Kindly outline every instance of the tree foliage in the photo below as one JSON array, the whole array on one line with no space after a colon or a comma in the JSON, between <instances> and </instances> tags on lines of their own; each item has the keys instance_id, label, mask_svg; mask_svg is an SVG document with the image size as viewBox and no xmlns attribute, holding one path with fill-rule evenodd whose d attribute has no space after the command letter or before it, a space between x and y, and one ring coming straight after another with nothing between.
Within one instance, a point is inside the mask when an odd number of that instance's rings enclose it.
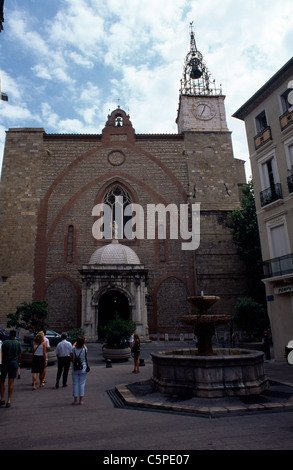
<instances>
[{"instance_id":1,"label":"tree foliage","mask_svg":"<svg viewBox=\"0 0 293 470\"><path fill-rule=\"evenodd\" d=\"M73 344L76 342L78 336L84 336L85 334L85 330L81 328L75 328L67 332L68 340L69 341Z\"/></svg>"},{"instance_id":2,"label":"tree foliage","mask_svg":"<svg viewBox=\"0 0 293 470\"><path fill-rule=\"evenodd\" d=\"M16 312L13 314L8 314L7 316L8 320L7 325L8 328L14 327L19 328L23 328L32 331L35 335L40 331L49 326L46 321L48 314L49 314L47 302L42 300L38 300L31 303L24 302L16 308Z\"/></svg>"},{"instance_id":3,"label":"tree foliage","mask_svg":"<svg viewBox=\"0 0 293 470\"><path fill-rule=\"evenodd\" d=\"M240 258L245 264L248 281L249 295L264 305L266 304L265 299L265 289L261 280L263 275L262 264L262 257L260 239L258 225L252 180L247 185L242 186L242 194L241 207L232 211L228 216L226 226L230 229L233 243L237 246L237 251Z\"/></svg>"},{"instance_id":4,"label":"tree foliage","mask_svg":"<svg viewBox=\"0 0 293 470\"><path fill-rule=\"evenodd\" d=\"M247 333L250 338L254 335L258 337L262 338L264 330L268 328L269 322L267 314L265 308L261 304L257 302L253 299L248 297L239 298L235 307L235 313L232 318L236 325Z\"/></svg>"},{"instance_id":5,"label":"tree foliage","mask_svg":"<svg viewBox=\"0 0 293 470\"><path fill-rule=\"evenodd\" d=\"M238 254L243 261L249 266L261 263L262 259L261 254L261 249L257 218L255 204L253 186L251 180L248 184L243 186L242 189L243 196L241 202L241 208L233 210L228 216L227 225L231 230L233 242L237 245Z\"/></svg>"},{"instance_id":6,"label":"tree foliage","mask_svg":"<svg viewBox=\"0 0 293 470\"><path fill-rule=\"evenodd\" d=\"M108 346L113 347L121 347L121 343L123 338L125 339L131 336L135 332L136 328L136 323L131 320L126 320L122 318L117 314L115 314L114 318L110 320L104 327L101 327L101 331L105 338Z\"/></svg>"}]
</instances>

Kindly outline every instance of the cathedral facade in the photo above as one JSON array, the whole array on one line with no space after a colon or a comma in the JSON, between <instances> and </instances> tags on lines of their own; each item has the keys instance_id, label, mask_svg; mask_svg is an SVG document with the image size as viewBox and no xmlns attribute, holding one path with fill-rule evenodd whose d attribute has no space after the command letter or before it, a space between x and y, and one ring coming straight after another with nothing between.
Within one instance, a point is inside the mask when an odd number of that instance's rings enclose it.
<instances>
[{"instance_id":1,"label":"cathedral facade","mask_svg":"<svg viewBox=\"0 0 293 470\"><path fill-rule=\"evenodd\" d=\"M232 313L238 297L246 294L245 269L239 259L225 223L228 213L240 206L240 188L245 182L244 161L234 158L230 132L227 127L223 94L209 80L209 75L191 32L190 50L186 58L181 86L177 119L178 134L137 134L129 115L118 106L108 117L104 129L97 135L63 134L47 134L43 128L11 128L7 130L0 190L1 209L0 220L1 250L0 255L0 326L6 326L6 314L15 312L17 305L39 299L47 300L50 313L49 319L50 327L60 332L77 327L83 327L89 340L98 340L101 336L99 329L116 313L135 321L140 335L145 339L162 336L179 337L180 333L191 333L180 321L181 316L191 311L186 298L196 294L218 295L221 299L214 307L214 313ZM185 232L192 233L192 210L195 206L200 209L200 239L197 246L183 249L191 241L178 230L178 236L172 236L171 225L174 214L180 227L180 210L186 209L189 215ZM149 209L162 209L164 221L156 213L150 230ZM109 209L111 227L101 218L106 205ZM133 236L126 236L124 229L132 222ZM116 201L120 203L118 211Z\"/></svg>"}]
</instances>

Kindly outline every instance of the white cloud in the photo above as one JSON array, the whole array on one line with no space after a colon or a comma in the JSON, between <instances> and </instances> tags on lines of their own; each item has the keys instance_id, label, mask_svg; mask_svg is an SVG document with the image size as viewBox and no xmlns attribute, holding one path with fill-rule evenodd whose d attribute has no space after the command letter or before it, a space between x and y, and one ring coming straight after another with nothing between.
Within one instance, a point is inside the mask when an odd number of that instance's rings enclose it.
<instances>
[{"instance_id":1,"label":"white cloud","mask_svg":"<svg viewBox=\"0 0 293 470\"><path fill-rule=\"evenodd\" d=\"M39 56L47 56L50 51L46 42L45 38L42 37L42 35L35 31L29 30L31 22L30 18L24 10L21 11L15 10L9 19L9 35L13 36L15 41L21 41L21 47Z\"/></svg>"},{"instance_id":2,"label":"white cloud","mask_svg":"<svg viewBox=\"0 0 293 470\"><path fill-rule=\"evenodd\" d=\"M58 114L53 111L51 105L48 103L42 103L41 107L42 109L42 118L44 122L44 127L49 126L50 128L57 129L60 118Z\"/></svg>"},{"instance_id":3,"label":"white cloud","mask_svg":"<svg viewBox=\"0 0 293 470\"><path fill-rule=\"evenodd\" d=\"M8 120L13 123L14 122L21 122L21 121L29 119L33 117L32 113L27 109L25 107L19 106L14 106L8 103L5 103L5 106L1 109L1 113L2 117Z\"/></svg>"},{"instance_id":4,"label":"white cloud","mask_svg":"<svg viewBox=\"0 0 293 470\"><path fill-rule=\"evenodd\" d=\"M67 133L72 134L70 133L87 134L92 134L97 133L97 128L93 125L88 125L83 121L76 119L63 119L65 120L60 120L58 124L58 133Z\"/></svg>"},{"instance_id":5,"label":"white cloud","mask_svg":"<svg viewBox=\"0 0 293 470\"><path fill-rule=\"evenodd\" d=\"M73 51L68 53L68 57L79 66L81 66L87 68L93 68L94 66L94 62L81 54L76 52L77 51Z\"/></svg>"},{"instance_id":6,"label":"white cloud","mask_svg":"<svg viewBox=\"0 0 293 470\"><path fill-rule=\"evenodd\" d=\"M48 28L48 35L50 43L57 45L62 44L63 48L65 47L72 46L84 54L85 56L92 55L93 51L98 47L99 42L104 36L104 21L98 12L99 10L96 5L96 9L92 8L88 2L82 1L70 0L67 4L67 8L60 9Z\"/></svg>"},{"instance_id":7,"label":"white cloud","mask_svg":"<svg viewBox=\"0 0 293 470\"><path fill-rule=\"evenodd\" d=\"M14 100L18 101L22 100L23 96L22 88L20 83L19 83L17 78L13 78L10 74L6 73L5 70L0 70L1 86L1 91L6 93L10 99L14 99ZM1 108L4 107L3 102Z\"/></svg>"},{"instance_id":8,"label":"white cloud","mask_svg":"<svg viewBox=\"0 0 293 470\"><path fill-rule=\"evenodd\" d=\"M76 119L63 119L65 120L60 120L58 124L60 134L61 133L80 133L82 128L83 128L83 124L80 120Z\"/></svg>"},{"instance_id":9,"label":"white cloud","mask_svg":"<svg viewBox=\"0 0 293 470\"><path fill-rule=\"evenodd\" d=\"M2 70L0 70L1 86L1 91L8 95L8 102L4 101L0 101L0 124L5 122L9 123L9 127L13 127L15 125L19 125L23 121L30 119L34 119L34 114L31 110L30 112L27 102L25 94L25 81L20 77L14 78Z\"/></svg>"},{"instance_id":10,"label":"white cloud","mask_svg":"<svg viewBox=\"0 0 293 470\"><path fill-rule=\"evenodd\" d=\"M35 73L38 78L49 80L52 80L52 74L48 69L46 66L39 64L33 67L32 68L32 69Z\"/></svg>"},{"instance_id":11,"label":"white cloud","mask_svg":"<svg viewBox=\"0 0 293 470\"><path fill-rule=\"evenodd\" d=\"M81 84L80 93L80 101L82 102L91 103L94 101L97 103L99 103L101 99L101 89L92 83L90 82L86 82L88 83Z\"/></svg>"}]
</instances>

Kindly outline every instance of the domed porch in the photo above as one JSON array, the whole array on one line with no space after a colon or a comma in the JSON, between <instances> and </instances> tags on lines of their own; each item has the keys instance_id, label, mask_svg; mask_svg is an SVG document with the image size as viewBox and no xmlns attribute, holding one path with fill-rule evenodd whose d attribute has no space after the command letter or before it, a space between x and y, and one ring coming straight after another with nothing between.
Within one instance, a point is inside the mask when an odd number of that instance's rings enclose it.
<instances>
[{"instance_id":1,"label":"domed porch","mask_svg":"<svg viewBox=\"0 0 293 470\"><path fill-rule=\"evenodd\" d=\"M82 327L85 331L86 336L89 341L95 341L99 339L99 325L104 326L113 316L116 313L124 318L133 320L137 326L137 332L140 336L142 340L147 340L149 336L147 317L146 296L147 292L146 283L147 271L141 263L134 250L114 239L111 243L97 249L93 254L88 264L83 265L82 269L79 270L82 276Z\"/></svg>"}]
</instances>

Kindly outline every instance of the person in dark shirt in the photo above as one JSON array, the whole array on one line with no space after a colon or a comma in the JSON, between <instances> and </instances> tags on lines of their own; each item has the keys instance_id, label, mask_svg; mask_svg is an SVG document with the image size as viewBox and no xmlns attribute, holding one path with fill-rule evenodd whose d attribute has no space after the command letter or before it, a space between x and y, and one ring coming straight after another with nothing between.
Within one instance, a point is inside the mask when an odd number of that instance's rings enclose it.
<instances>
[{"instance_id":1,"label":"person in dark shirt","mask_svg":"<svg viewBox=\"0 0 293 470\"><path fill-rule=\"evenodd\" d=\"M67 334L63 332L61 336L62 340L58 344L55 350L56 355L58 360L58 366L56 380L56 386L55 384L56 389L59 388L59 382L63 373L63 387L67 387L67 379L71 361L72 344L67 340Z\"/></svg>"},{"instance_id":2,"label":"person in dark shirt","mask_svg":"<svg viewBox=\"0 0 293 470\"><path fill-rule=\"evenodd\" d=\"M139 365L140 347L140 341L139 336L138 334L134 334L134 340L133 342L131 351L134 359L134 370L131 372L135 373L139 373Z\"/></svg>"},{"instance_id":3,"label":"person in dark shirt","mask_svg":"<svg viewBox=\"0 0 293 470\"><path fill-rule=\"evenodd\" d=\"M19 342L16 338L16 330L11 330L9 339L4 341L1 348L2 354L2 359L1 378L0 385L1 397L0 406L5 404L4 398L5 392L5 382L7 374L8 376L8 396L6 404L6 408L10 408L11 402L10 404L14 384L14 380L17 376L18 372L18 367L20 363L21 355L21 346Z\"/></svg>"}]
</instances>

